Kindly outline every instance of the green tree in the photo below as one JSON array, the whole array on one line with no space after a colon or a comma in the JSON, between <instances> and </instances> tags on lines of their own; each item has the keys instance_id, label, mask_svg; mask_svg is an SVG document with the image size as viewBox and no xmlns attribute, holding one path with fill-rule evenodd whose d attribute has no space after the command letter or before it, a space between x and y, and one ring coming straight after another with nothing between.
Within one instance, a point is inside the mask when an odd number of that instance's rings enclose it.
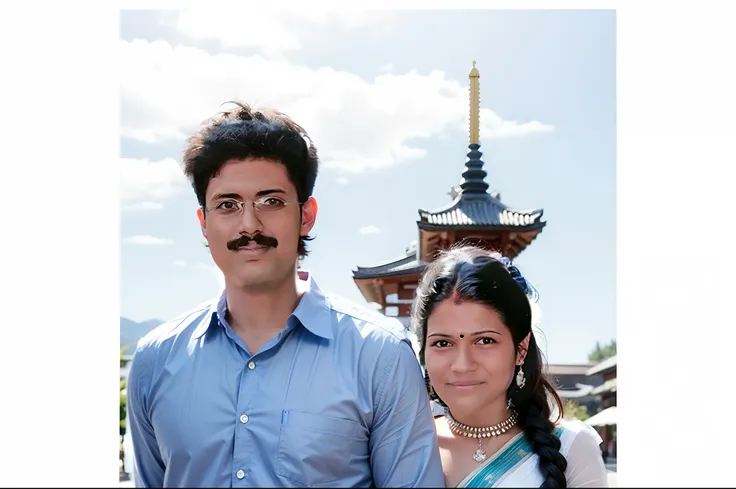
<instances>
[{"instance_id":1,"label":"green tree","mask_svg":"<svg viewBox=\"0 0 736 489\"><path fill-rule=\"evenodd\" d=\"M596 346L594 350L588 355L589 362L594 363L598 363L617 354L617 348L616 341L614 338L609 344L602 347L599 342L596 342Z\"/></svg>"},{"instance_id":2,"label":"green tree","mask_svg":"<svg viewBox=\"0 0 736 489\"><path fill-rule=\"evenodd\" d=\"M126 379L121 378L120 381L120 436L123 437L126 432L125 424L126 412L126 398L125 391L127 384ZM124 353L127 348L127 345L120 348L120 367L123 368L127 362L124 358Z\"/></svg>"},{"instance_id":3,"label":"green tree","mask_svg":"<svg viewBox=\"0 0 736 489\"><path fill-rule=\"evenodd\" d=\"M122 378L120 380L120 416L119 429L121 440L119 452L121 467L121 471L125 473L124 460L124 456L123 439L126 433L126 406L127 402L126 397L126 391L127 383L126 379ZM123 368L127 362L124 358L124 353L128 346L126 345L120 348L120 367Z\"/></svg>"},{"instance_id":4,"label":"green tree","mask_svg":"<svg viewBox=\"0 0 736 489\"><path fill-rule=\"evenodd\" d=\"M126 396L124 392L126 385L126 380L121 378L120 383L120 391L121 389L120 398L120 436L123 437L126 432L126 426L125 422L126 418Z\"/></svg>"},{"instance_id":5,"label":"green tree","mask_svg":"<svg viewBox=\"0 0 736 489\"><path fill-rule=\"evenodd\" d=\"M587 411L587 407L579 405L576 401L567 399L565 402L564 407L564 419L576 419L582 421L590 417Z\"/></svg>"}]
</instances>

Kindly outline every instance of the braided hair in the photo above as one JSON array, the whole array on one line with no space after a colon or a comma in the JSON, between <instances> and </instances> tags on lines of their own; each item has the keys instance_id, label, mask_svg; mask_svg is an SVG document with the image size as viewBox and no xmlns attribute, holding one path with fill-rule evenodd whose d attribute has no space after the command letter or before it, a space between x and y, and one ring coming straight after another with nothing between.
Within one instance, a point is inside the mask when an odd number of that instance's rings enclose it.
<instances>
[{"instance_id":1,"label":"braided hair","mask_svg":"<svg viewBox=\"0 0 736 489\"><path fill-rule=\"evenodd\" d=\"M558 419L562 417L563 405L553 386L542 373L543 359L532 330L532 314L529 297L536 298L536 291L523 277L517 268L506 258L497 253L471 246L460 245L442 253L426 269L420 281L412 311L412 326L420 342L419 360L424 368L428 317L438 304L456 294L460 299L484 305L498 312L511 334L518 350L522 341L529 335L526 358L523 365L516 367L515 374L522 368L526 381L520 389L513 381L506 392L518 415L518 422L539 460L539 468L544 478L544 488L564 488L568 485L565 476L567 461L560 451L561 443L554 433L555 425L551 418L551 403L556 404L559 415ZM430 398L446 408L445 403L432 388L428 374L424 374Z\"/></svg>"}]
</instances>

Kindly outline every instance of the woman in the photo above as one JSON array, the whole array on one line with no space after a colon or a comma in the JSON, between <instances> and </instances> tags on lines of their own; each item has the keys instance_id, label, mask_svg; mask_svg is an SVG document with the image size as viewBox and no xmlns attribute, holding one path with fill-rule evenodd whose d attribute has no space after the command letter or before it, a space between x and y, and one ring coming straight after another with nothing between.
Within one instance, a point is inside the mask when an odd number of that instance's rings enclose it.
<instances>
[{"instance_id":1,"label":"woman","mask_svg":"<svg viewBox=\"0 0 736 489\"><path fill-rule=\"evenodd\" d=\"M550 383L542 376L542 359L532 329L531 299L536 301L536 292L509 261L499 255L466 245L444 253L428 266L420 282L412 315L412 324L420 343L419 359L424 369L430 398L445 408L444 414L435 419L447 487L607 487L607 475L599 450L600 438L595 431L579 421L569 421L557 426L552 419L552 402L560 419L563 411L561 402Z\"/></svg>"}]
</instances>

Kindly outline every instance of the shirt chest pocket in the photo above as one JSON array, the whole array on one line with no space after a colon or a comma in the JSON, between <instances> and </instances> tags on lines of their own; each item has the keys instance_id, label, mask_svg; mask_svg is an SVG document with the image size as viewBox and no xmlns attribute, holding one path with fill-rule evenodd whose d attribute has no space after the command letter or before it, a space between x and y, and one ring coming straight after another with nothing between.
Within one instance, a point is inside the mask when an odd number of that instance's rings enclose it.
<instances>
[{"instance_id":1,"label":"shirt chest pocket","mask_svg":"<svg viewBox=\"0 0 736 489\"><path fill-rule=\"evenodd\" d=\"M277 464L278 475L298 483L302 486L312 486L328 484L342 481L347 482L370 478L370 470L368 445L369 439L367 429L359 422L330 416L299 411L292 410L283 412L280 431Z\"/></svg>"}]
</instances>

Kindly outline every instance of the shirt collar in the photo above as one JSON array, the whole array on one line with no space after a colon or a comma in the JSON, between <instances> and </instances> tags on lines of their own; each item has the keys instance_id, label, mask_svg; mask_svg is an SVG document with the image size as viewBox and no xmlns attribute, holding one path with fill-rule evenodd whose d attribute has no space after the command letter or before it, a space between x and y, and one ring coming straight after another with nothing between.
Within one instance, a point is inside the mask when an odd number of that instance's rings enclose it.
<instances>
[{"instance_id":1,"label":"shirt collar","mask_svg":"<svg viewBox=\"0 0 736 489\"><path fill-rule=\"evenodd\" d=\"M223 290L221 294L216 298L210 301L209 305L207 307L207 312L202 319L195 330L193 335L195 339L199 339L211 326L218 324L218 307L220 303L225 303L225 291Z\"/></svg>"},{"instance_id":2,"label":"shirt collar","mask_svg":"<svg viewBox=\"0 0 736 489\"><path fill-rule=\"evenodd\" d=\"M332 324L331 306L328 300L310 273L300 269L300 276L306 278L307 289L289 319L291 322L293 317L310 332L320 337L330 340L334 338ZM225 320L227 309L225 289L219 296L210 302L208 310L194 332L195 339L200 337L212 326L221 323L225 324Z\"/></svg>"},{"instance_id":3,"label":"shirt collar","mask_svg":"<svg viewBox=\"0 0 736 489\"><path fill-rule=\"evenodd\" d=\"M316 335L329 340L333 339L332 316L330 303L309 272L304 272L307 276L306 282L308 287L306 292L303 295L291 317L296 317L303 326L312 333Z\"/></svg>"}]
</instances>

